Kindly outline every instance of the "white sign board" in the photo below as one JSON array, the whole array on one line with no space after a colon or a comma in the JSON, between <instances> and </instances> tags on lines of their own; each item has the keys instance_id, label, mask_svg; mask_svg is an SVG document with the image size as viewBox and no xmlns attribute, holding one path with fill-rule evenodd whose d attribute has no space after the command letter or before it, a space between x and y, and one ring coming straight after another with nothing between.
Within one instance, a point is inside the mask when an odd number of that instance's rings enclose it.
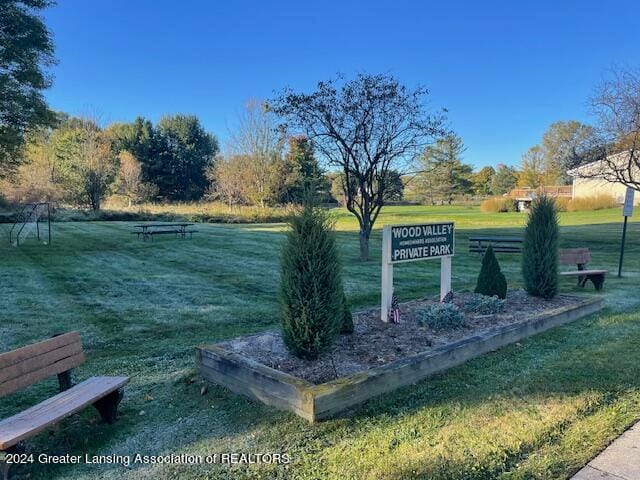
<instances>
[{"instance_id":1,"label":"white sign board","mask_svg":"<svg viewBox=\"0 0 640 480\"><path fill-rule=\"evenodd\" d=\"M635 190L631 188L627 187L624 204L623 211L623 216L627 217L631 217L633 213L634 201L634 196Z\"/></svg>"},{"instance_id":2,"label":"white sign board","mask_svg":"<svg viewBox=\"0 0 640 480\"><path fill-rule=\"evenodd\" d=\"M441 287L440 298L443 299L451 290L451 260L454 254L455 243L454 228L454 222L444 222L429 224L391 225L385 225L383 229L382 260L382 279L381 317L384 322L388 322L388 317L392 302L393 290L393 264L422 260L441 259Z\"/></svg>"}]
</instances>

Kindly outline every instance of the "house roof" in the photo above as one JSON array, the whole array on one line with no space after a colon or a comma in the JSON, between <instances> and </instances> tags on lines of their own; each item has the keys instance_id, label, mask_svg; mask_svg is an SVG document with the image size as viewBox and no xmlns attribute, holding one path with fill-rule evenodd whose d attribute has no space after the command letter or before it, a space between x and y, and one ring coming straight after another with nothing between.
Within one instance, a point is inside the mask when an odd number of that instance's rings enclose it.
<instances>
[{"instance_id":1,"label":"house roof","mask_svg":"<svg viewBox=\"0 0 640 480\"><path fill-rule=\"evenodd\" d=\"M610 163L620 160L626 161L626 160L629 155L629 151L625 151L616 154L610 155L606 157L606 164L604 159L594 161L577 167L567 171L567 174L572 177L578 177L585 174L597 175L597 172L609 168Z\"/></svg>"}]
</instances>

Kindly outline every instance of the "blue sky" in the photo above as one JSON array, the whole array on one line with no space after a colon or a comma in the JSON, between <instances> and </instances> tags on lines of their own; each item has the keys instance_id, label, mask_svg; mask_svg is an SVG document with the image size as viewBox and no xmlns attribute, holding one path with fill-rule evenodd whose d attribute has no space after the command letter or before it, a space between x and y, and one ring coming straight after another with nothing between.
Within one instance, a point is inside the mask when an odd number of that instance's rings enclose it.
<instances>
[{"instance_id":1,"label":"blue sky","mask_svg":"<svg viewBox=\"0 0 640 480\"><path fill-rule=\"evenodd\" d=\"M268 98L284 86L310 91L318 80L331 78L339 71L349 76L359 72L392 73L409 86L424 85L431 90L430 103L435 107L447 107L452 128L461 135L468 148L464 159L478 167L500 163L517 164L524 150L538 142L546 127L553 121L575 119L589 122L587 97L613 64L640 65L640 1L446 1L344 1L89 0L58 0L58 5L45 12L45 20L55 36L58 65L52 69L56 79L47 96L53 108L76 114L99 114L104 121L130 121L140 114L155 121L166 113L194 113L223 143L248 98Z\"/></svg>"}]
</instances>

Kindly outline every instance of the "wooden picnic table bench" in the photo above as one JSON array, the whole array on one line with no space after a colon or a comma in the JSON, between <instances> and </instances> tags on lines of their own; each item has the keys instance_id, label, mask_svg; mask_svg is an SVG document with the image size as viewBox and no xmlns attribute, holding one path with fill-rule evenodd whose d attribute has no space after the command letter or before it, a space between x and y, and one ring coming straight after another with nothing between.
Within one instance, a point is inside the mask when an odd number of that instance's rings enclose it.
<instances>
[{"instance_id":1,"label":"wooden picnic table bench","mask_svg":"<svg viewBox=\"0 0 640 480\"><path fill-rule=\"evenodd\" d=\"M522 249L523 237L503 236L474 236L469 238L469 251L472 253L477 253L484 255L488 246L491 245L495 253L521 253Z\"/></svg>"},{"instance_id":2,"label":"wooden picnic table bench","mask_svg":"<svg viewBox=\"0 0 640 480\"><path fill-rule=\"evenodd\" d=\"M10 394L57 374L60 393L22 412L0 421L0 453L15 453L20 451L19 443L92 404L96 408L104 421L110 424L117 419L117 408L123 396L123 388L128 382L128 377L93 377L73 386L70 371L86 361L79 333L71 332L8 352L0 354L0 398ZM9 463L0 461L4 478L8 478Z\"/></svg>"},{"instance_id":3,"label":"wooden picnic table bench","mask_svg":"<svg viewBox=\"0 0 640 480\"><path fill-rule=\"evenodd\" d=\"M563 265L575 264L578 270L572 271L564 271L559 273L560 276L567 277L577 277L579 286L583 288L590 279L596 290L602 290L608 271L599 269L586 269L587 264L592 260L589 248L572 248L570 249L561 249L559 253L559 263Z\"/></svg>"},{"instance_id":4,"label":"wooden picnic table bench","mask_svg":"<svg viewBox=\"0 0 640 480\"><path fill-rule=\"evenodd\" d=\"M139 239L141 235L144 242L149 238L153 241L153 235L173 234L178 238L185 239L188 233L190 238L192 238L193 233L197 233L197 230L189 229L187 228L194 225L193 223L160 223L156 224L148 224L136 225L133 227L141 230L133 232Z\"/></svg>"}]
</instances>

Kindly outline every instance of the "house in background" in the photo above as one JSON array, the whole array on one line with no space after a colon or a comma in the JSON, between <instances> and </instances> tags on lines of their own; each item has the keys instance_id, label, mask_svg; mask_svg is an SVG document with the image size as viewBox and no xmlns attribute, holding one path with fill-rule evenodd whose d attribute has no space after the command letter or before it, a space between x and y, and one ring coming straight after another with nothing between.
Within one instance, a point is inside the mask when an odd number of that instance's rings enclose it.
<instances>
[{"instance_id":1,"label":"house in background","mask_svg":"<svg viewBox=\"0 0 640 480\"><path fill-rule=\"evenodd\" d=\"M567 172L573 178L571 198L577 198L592 197L598 195L610 195L614 197L618 203L623 204L627 187L623 184L616 180L616 176L611 166L618 158L620 161L620 168L623 169L628 157L627 151L622 153L608 157L607 161L602 160L583 165ZM640 195L635 195L634 204L640 206ZM633 174L631 178L640 180L640 171Z\"/></svg>"},{"instance_id":2,"label":"house in background","mask_svg":"<svg viewBox=\"0 0 640 480\"><path fill-rule=\"evenodd\" d=\"M522 212L528 211L533 200L537 197L543 195L554 198L558 198L563 197L568 198L572 198L572 186L542 186L537 188L532 188L522 187L513 189L504 196L513 199L516 204L517 211Z\"/></svg>"}]
</instances>

